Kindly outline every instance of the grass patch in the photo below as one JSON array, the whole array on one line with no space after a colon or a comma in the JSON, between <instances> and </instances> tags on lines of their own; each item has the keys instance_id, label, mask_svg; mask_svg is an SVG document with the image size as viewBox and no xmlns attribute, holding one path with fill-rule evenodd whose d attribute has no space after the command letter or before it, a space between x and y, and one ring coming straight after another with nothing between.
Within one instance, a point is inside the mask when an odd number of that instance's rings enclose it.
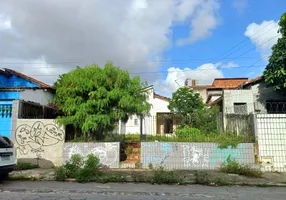
<instances>
[{"instance_id":1,"label":"grass patch","mask_svg":"<svg viewBox=\"0 0 286 200\"><path fill-rule=\"evenodd\" d=\"M201 171L196 171L194 175L195 176L195 180L194 182L195 184L208 185L210 184L209 175L207 172Z\"/></svg>"},{"instance_id":2,"label":"grass patch","mask_svg":"<svg viewBox=\"0 0 286 200\"><path fill-rule=\"evenodd\" d=\"M165 170L161 167L158 169L154 170L154 172L152 178L152 183L161 184L174 184L178 183L181 184L183 183L183 179L181 178L179 174L174 171L163 171Z\"/></svg>"},{"instance_id":3,"label":"grass patch","mask_svg":"<svg viewBox=\"0 0 286 200\"><path fill-rule=\"evenodd\" d=\"M243 165L238 163L235 159L231 159L231 157L229 156L226 161L222 164L220 169L221 171L226 173L242 175L255 178L258 178L262 177L262 172L258 170L254 169L247 165Z\"/></svg>"},{"instance_id":4,"label":"grass patch","mask_svg":"<svg viewBox=\"0 0 286 200\"><path fill-rule=\"evenodd\" d=\"M37 178L33 177L29 177L21 175L20 176L10 177L9 175L8 180L13 181L34 181L39 180Z\"/></svg>"},{"instance_id":5,"label":"grass patch","mask_svg":"<svg viewBox=\"0 0 286 200\"><path fill-rule=\"evenodd\" d=\"M16 171L26 170L35 169L41 167L37 164L30 163L24 162L18 162L16 166L16 170L15 168Z\"/></svg>"}]
</instances>

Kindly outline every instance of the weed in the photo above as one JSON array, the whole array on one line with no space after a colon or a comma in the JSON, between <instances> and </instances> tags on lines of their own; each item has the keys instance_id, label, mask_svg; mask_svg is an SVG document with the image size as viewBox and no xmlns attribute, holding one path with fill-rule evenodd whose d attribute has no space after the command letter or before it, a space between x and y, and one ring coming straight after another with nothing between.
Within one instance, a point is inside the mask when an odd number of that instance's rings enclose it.
<instances>
[{"instance_id":1,"label":"weed","mask_svg":"<svg viewBox=\"0 0 286 200\"><path fill-rule=\"evenodd\" d=\"M222 164L220 169L222 172L234 174L245 175L245 176L257 178L262 177L262 172L258 170L254 169L247 165L243 165L238 163L235 159L233 159L229 156L226 161Z\"/></svg>"},{"instance_id":2,"label":"weed","mask_svg":"<svg viewBox=\"0 0 286 200\"><path fill-rule=\"evenodd\" d=\"M200 172L196 171L194 175L195 175L195 184L197 184L208 185L210 182L209 178L209 174L207 172L199 171Z\"/></svg>"},{"instance_id":3,"label":"weed","mask_svg":"<svg viewBox=\"0 0 286 200\"><path fill-rule=\"evenodd\" d=\"M115 174L107 174L105 175L104 175L100 177L99 177L98 181L102 183L115 182L121 183L126 182L127 182L127 179L125 175Z\"/></svg>"},{"instance_id":4,"label":"weed","mask_svg":"<svg viewBox=\"0 0 286 200\"><path fill-rule=\"evenodd\" d=\"M152 183L163 184L167 184L180 183L180 185L183 181L179 176L179 174L177 174L173 171L164 171L164 170L161 166L159 169L155 170L153 175L152 178Z\"/></svg>"},{"instance_id":5,"label":"weed","mask_svg":"<svg viewBox=\"0 0 286 200\"><path fill-rule=\"evenodd\" d=\"M78 182L91 182L97 180L100 175L99 166L100 168L100 159L96 156L92 154L90 154L84 164L84 167L79 169L75 177Z\"/></svg>"},{"instance_id":6,"label":"weed","mask_svg":"<svg viewBox=\"0 0 286 200\"><path fill-rule=\"evenodd\" d=\"M150 168L148 169L153 169L153 164L150 162L148 166Z\"/></svg>"},{"instance_id":7,"label":"weed","mask_svg":"<svg viewBox=\"0 0 286 200\"><path fill-rule=\"evenodd\" d=\"M26 170L33 169L41 167L37 164L22 162L18 162L16 166L16 171Z\"/></svg>"},{"instance_id":8,"label":"weed","mask_svg":"<svg viewBox=\"0 0 286 200\"><path fill-rule=\"evenodd\" d=\"M68 178L75 178L80 168L82 168L84 164L84 160L83 157L78 154L73 154L70 160L71 161L66 162L66 164L64 166L66 170L66 174Z\"/></svg>"},{"instance_id":9,"label":"weed","mask_svg":"<svg viewBox=\"0 0 286 200\"><path fill-rule=\"evenodd\" d=\"M133 182L137 183L141 183L145 182L143 183L150 182L152 181L147 179L149 178L144 175L145 174L138 173L131 173L131 178Z\"/></svg>"},{"instance_id":10,"label":"weed","mask_svg":"<svg viewBox=\"0 0 286 200\"><path fill-rule=\"evenodd\" d=\"M233 185L225 179L224 179L220 177L216 177L214 181L215 185L220 186L228 186Z\"/></svg>"},{"instance_id":11,"label":"weed","mask_svg":"<svg viewBox=\"0 0 286 200\"><path fill-rule=\"evenodd\" d=\"M66 181L64 180L68 177L67 176L66 170L64 166L61 166L55 169L55 177L57 181Z\"/></svg>"},{"instance_id":12,"label":"weed","mask_svg":"<svg viewBox=\"0 0 286 200\"><path fill-rule=\"evenodd\" d=\"M141 169L142 167L142 163L136 163L135 166L136 169Z\"/></svg>"}]
</instances>

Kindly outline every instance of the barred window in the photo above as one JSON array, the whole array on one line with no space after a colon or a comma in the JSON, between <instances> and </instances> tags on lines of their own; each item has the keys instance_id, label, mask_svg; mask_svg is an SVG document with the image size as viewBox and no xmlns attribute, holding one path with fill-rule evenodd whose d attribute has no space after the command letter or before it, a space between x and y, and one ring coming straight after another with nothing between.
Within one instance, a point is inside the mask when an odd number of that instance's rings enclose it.
<instances>
[{"instance_id":1,"label":"barred window","mask_svg":"<svg viewBox=\"0 0 286 200\"><path fill-rule=\"evenodd\" d=\"M234 103L234 113L237 114L247 114L248 113L247 110L247 103Z\"/></svg>"}]
</instances>

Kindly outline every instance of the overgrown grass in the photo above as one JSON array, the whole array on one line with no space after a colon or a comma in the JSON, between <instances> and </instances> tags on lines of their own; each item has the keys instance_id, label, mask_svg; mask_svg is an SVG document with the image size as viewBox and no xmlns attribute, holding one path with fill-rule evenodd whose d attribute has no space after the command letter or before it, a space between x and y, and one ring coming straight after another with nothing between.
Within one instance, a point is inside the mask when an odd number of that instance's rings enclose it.
<instances>
[{"instance_id":1,"label":"overgrown grass","mask_svg":"<svg viewBox=\"0 0 286 200\"><path fill-rule=\"evenodd\" d=\"M226 161L222 164L220 169L221 171L226 173L242 175L255 178L259 178L262 177L262 172L258 170L254 169L247 165L243 165L238 163L235 159L233 159L229 156Z\"/></svg>"},{"instance_id":2,"label":"overgrown grass","mask_svg":"<svg viewBox=\"0 0 286 200\"><path fill-rule=\"evenodd\" d=\"M238 144L243 143L249 143L253 142L253 137L241 134L237 136L233 134L226 134L212 133L208 134L204 133L199 133L201 134L192 134L188 136L180 135L179 137L177 136L169 135L171 136L151 135L146 135L146 139L144 141L148 142L152 142L156 141L161 142L207 142L216 143L218 144L220 148L226 148L229 146L231 146L235 148ZM104 137L106 138L102 141L97 141L93 140L93 142L115 142L134 143L140 143L140 134L114 134L116 135L111 135ZM77 138L76 140L70 141L68 142L84 142L84 138ZM131 153L131 149L129 149L128 152L130 151Z\"/></svg>"},{"instance_id":3,"label":"overgrown grass","mask_svg":"<svg viewBox=\"0 0 286 200\"><path fill-rule=\"evenodd\" d=\"M16 171L26 170L39 168L40 166L37 164L30 163L26 162L18 162L16 166Z\"/></svg>"}]
</instances>

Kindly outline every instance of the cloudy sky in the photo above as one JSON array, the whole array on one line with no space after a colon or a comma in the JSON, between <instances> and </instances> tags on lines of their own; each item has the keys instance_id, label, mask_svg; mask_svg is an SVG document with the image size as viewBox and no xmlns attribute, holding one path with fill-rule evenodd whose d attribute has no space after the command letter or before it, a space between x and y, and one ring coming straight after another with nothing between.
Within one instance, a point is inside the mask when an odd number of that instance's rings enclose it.
<instances>
[{"instance_id":1,"label":"cloudy sky","mask_svg":"<svg viewBox=\"0 0 286 200\"><path fill-rule=\"evenodd\" d=\"M88 0L84 1L72 0L0 0L0 68L11 68L27 74L50 84L56 80L59 74L68 72L77 66L83 66L94 63L103 66L106 61L111 61L129 71L133 75L139 75L150 84L154 84L156 90L163 94L168 95L184 82L186 78L196 79L201 84L210 84L214 78L223 77L254 77L261 74L266 64L271 51L271 47L277 40L278 21L286 6L286 0L139 0Z\"/></svg>"}]
</instances>

